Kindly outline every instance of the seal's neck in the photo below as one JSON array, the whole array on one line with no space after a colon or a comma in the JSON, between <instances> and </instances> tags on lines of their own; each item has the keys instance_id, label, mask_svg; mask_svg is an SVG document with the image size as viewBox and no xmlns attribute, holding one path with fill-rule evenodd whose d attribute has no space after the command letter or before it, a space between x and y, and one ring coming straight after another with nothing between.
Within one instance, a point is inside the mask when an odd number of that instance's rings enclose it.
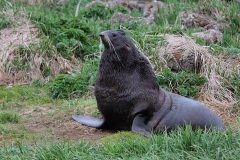
<instances>
[{"instance_id":1,"label":"seal's neck","mask_svg":"<svg viewBox=\"0 0 240 160\"><path fill-rule=\"evenodd\" d=\"M129 50L128 48L124 47L117 47L113 48L105 49L104 53L103 51L102 60L106 63L108 63L114 66L115 65L119 66L120 67L130 67L136 60L137 56L134 50Z\"/></svg>"},{"instance_id":2,"label":"seal's neck","mask_svg":"<svg viewBox=\"0 0 240 160\"><path fill-rule=\"evenodd\" d=\"M122 48L115 48L115 51L111 50L105 50L102 55L99 67L98 74L98 82L101 82L101 85L107 85L105 86L113 85L117 85L114 83L119 82L123 82L130 77L135 77L137 78L133 81L141 81L141 83L147 84L152 86L151 88L157 89L158 91L158 84L157 79L151 64L147 58L142 53L137 50L129 50L128 48L124 47Z\"/></svg>"}]
</instances>

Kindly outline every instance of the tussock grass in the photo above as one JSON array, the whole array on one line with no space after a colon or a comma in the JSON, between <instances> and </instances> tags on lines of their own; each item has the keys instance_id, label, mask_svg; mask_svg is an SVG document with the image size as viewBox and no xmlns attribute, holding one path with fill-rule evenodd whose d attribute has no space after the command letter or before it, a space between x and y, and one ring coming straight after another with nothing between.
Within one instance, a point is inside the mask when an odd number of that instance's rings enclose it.
<instances>
[{"instance_id":1,"label":"tussock grass","mask_svg":"<svg viewBox=\"0 0 240 160\"><path fill-rule=\"evenodd\" d=\"M42 79L49 79L49 77L54 77L61 73L71 71L73 68L73 66L78 66L77 60L72 59L71 61L66 59L62 57L57 54L56 49L49 40L48 38L39 36L41 32L37 29L36 25L31 22L29 14L26 12L25 8L17 6L15 3L10 3L13 5L4 5L0 7L3 11L0 15L4 17L7 21L11 21L11 25L7 28L1 29L0 50L0 65L2 66L0 70L0 85L12 85L29 84L35 80ZM1 24L1 18L0 23Z\"/></svg>"},{"instance_id":2,"label":"tussock grass","mask_svg":"<svg viewBox=\"0 0 240 160\"><path fill-rule=\"evenodd\" d=\"M0 149L0 159L10 159L14 158L19 159L90 159L88 160L95 159L238 159L240 139L239 129L235 130L229 130L225 132L220 132L214 131L210 132L206 131L193 131L189 126L185 129L178 129L168 134L165 132L159 135L155 135L151 140L139 135L126 132L121 132L110 138L94 144L84 141L80 141L75 143L63 142L47 143L49 142L42 142L32 146L27 144L17 143L9 146L5 146Z\"/></svg>"},{"instance_id":3,"label":"tussock grass","mask_svg":"<svg viewBox=\"0 0 240 160\"><path fill-rule=\"evenodd\" d=\"M159 51L159 58L161 63L163 64L162 67L167 67L167 61L168 57L172 57L175 61L179 66L187 64L185 63L193 64L194 70L202 75L207 78L207 82L201 89L200 96L197 98L212 108L212 109L216 111L220 114L224 113L223 117L228 120L232 118L229 117L238 117L239 111L233 114L228 112L232 107L238 103L237 97L238 91L234 91L230 87L226 87L226 84L230 84L232 80L228 78L236 74L236 75L240 76L240 64L233 65L232 61L228 62L224 61L221 56L215 56L211 54L211 50L207 47L201 46L199 45L193 40L189 37L185 36L181 36L171 35L165 34L167 35L159 35L161 40L161 37L165 37L164 41L168 42L160 46ZM179 64L180 63L178 59L175 59L173 54L177 54L178 53L183 53L179 56L190 56L193 58L187 58L188 61L184 61L185 64Z\"/></svg>"}]
</instances>

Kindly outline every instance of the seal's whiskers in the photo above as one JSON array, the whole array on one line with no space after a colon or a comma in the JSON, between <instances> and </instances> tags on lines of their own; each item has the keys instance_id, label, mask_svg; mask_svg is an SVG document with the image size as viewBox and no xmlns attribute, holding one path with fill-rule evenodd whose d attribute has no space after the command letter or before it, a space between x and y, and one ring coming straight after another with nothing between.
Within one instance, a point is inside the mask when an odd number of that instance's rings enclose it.
<instances>
[{"instance_id":1,"label":"seal's whiskers","mask_svg":"<svg viewBox=\"0 0 240 160\"><path fill-rule=\"evenodd\" d=\"M116 51L114 46L108 36L107 35L106 39L109 44L111 50L111 47L114 51L114 52L116 55L119 61L121 61Z\"/></svg>"}]
</instances>

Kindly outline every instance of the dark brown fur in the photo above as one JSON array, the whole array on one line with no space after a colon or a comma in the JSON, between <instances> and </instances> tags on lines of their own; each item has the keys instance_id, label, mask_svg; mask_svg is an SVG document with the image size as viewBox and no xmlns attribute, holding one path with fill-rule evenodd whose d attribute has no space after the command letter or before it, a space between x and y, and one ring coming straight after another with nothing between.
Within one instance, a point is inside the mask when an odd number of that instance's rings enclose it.
<instances>
[{"instance_id":1,"label":"dark brown fur","mask_svg":"<svg viewBox=\"0 0 240 160\"><path fill-rule=\"evenodd\" d=\"M91 121L87 120L90 123L85 124L80 117L77 121L84 124L98 128L110 128L116 130L131 130L149 137L152 130L156 133L166 129L171 130L179 126L183 126L186 124L191 124L193 128L210 128L211 126L217 129L223 129L225 128L220 118L212 111L202 104L198 102L169 92L165 91L159 87L154 71L149 61L136 47L131 41L124 31L120 30L111 30L100 33L100 35L105 48L100 63L95 88L95 92L98 108L103 116L103 121L98 125L91 125Z\"/></svg>"}]
</instances>

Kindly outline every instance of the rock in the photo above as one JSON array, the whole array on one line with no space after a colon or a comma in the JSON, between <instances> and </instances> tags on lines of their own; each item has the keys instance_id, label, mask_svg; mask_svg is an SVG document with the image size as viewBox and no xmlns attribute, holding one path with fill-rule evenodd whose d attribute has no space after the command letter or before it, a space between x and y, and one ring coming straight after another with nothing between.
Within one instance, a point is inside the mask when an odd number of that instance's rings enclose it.
<instances>
[{"instance_id":1,"label":"rock","mask_svg":"<svg viewBox=\"0 0 240 160\"><path fill-rule=\"evenodd\" d=\"M115 12L113 16L111 18L111 24L114 24L118 22L122 23L127 22L134 21L138 21L141 19L139 18L133 17L127 14L124 14L119 12Z\"/></svg>"},{"instance_id":2,"label":"rock","mask_svg":"<svg viewBox=\"0 0 240 160\"><path fill-rule=\"evenodd\" d=\"M133 1L116 1L120 4L118 5L121 5L125 7L130 9L131 10L136 9L140 11L142 11L143 10L145 5L143 4L145 3L141 3Z\"/></svg>"},{"instance_id":3,"label":"rock","mask_svg":"<svg viewBox=\"0 0 240 160\"><path fill-rule=\"evenodd\" d=\"M185 12L181 12L179 13L179 17L181 20L182 24L188 26L186 27L194 28L199 27L203 27L207 25L214 20L210 17L205 15L197 14L199 13Z\"/></svg>"},{"instance_id":4,"label":"rock","mask_svg":"<svg viewBox=\"0 0 240 160\"><path fill-rule=\"evenodd\" d=\"M144 24L149 25L154 25L155 23L155 16L153 15L149 15L149 16L141 18L141 20L142 20Z\"/></svg>"},{"instance_id":5,"label":"rock","mask_svg":"<svg viewBox=\"0 0 240 160\"><path fill-rule=\"evenodd\" d=\"M158 1L154 1L152 2L147 4L145 8L144 9L144 17L147 17L152 15L153 17L154 15L154 14L164 7L164 6L163 2Z\"/></svg>"},{"instance_id":6,"label":"rock","mask_svg":"<svg viewBox=\"0 0 240 160\"><path fill-rule=\"evenodd\" d=\"M130 15L119 13L114 13L114 14L111 19L111 23L114 24L117 22L123 23L122 22L138 21L142 21L144 24L149 25L155 24L154 19L155 21L155 13L159 11L164 5L162 2L158 1L156 1L149 3L150 0L146 1L143 0L133 1L116 0L104 2L99 0L97 0L92 2L91 2L86 5L86 9L88 7L94 7L95 5L100 3L101 4L105 5L106 7L110 7L123 6L131 10L136 9L140 11L142 11L144 8L144 17L131 17Z\"/></svg>"},{"instance_id":7,"label":"rock","mask_svg":"<svg viewBox=\"0 0 240 160\"><path fill-rule=\"evenodd\" d=\"M206 14L202 14L196 13L190 11L188 12L181 12L179 13L179 17L181 21L183 26L186 26L192 28L197 28L201 27L205 29L214 29L223 32L224 28L227 27L228 27L228 25L223 23L219 23L211 17L210 16Z\"/></svg>"},{"instance_id":8,"label":"rock","mask_svg":"<svg viewBox=\"0 0 240 160\"><path fill-rule=\"evenodd\" d=\"M127 14L124 14L119 12L115 12L113 16L111 18L111 24L114 24L118 22L122 23L126 22L137 21L141 21L145 24L147 25L154 24L155 24L154 20L154 16L145 17L141 18L143 17L133 17Z\"/></svg>"},{"instance_id":9,"label":"rock","mask_svg":"<svg viewBox=\"0 0 240 160\"><path fill-rule=\"evenodd\" d=\"M193 33L192 32L192 36L206 40L209 43L218 43L222 44L223 42L223 34L219 31L214 29L210 29L208 30L203 32Z\"/></svg>"},{"instance_id":10,"label":"rock","mask_svg":"<svg viewBox=\"0 0 240 160\"><path fill-rule=\"evenodd\" d=\"M106 7L111 7L113 8L118 6L122 6L127 8L131 10L136 9L140 11L142 11L144 9L145 3L146 2L131 1L117 0L113 0L105 2L99 0L95 0L95 1L89 3L85 6L86 8L90 7L94 7L96 4L100 3L106 5Z\"/></svg>"}]
</instances>

